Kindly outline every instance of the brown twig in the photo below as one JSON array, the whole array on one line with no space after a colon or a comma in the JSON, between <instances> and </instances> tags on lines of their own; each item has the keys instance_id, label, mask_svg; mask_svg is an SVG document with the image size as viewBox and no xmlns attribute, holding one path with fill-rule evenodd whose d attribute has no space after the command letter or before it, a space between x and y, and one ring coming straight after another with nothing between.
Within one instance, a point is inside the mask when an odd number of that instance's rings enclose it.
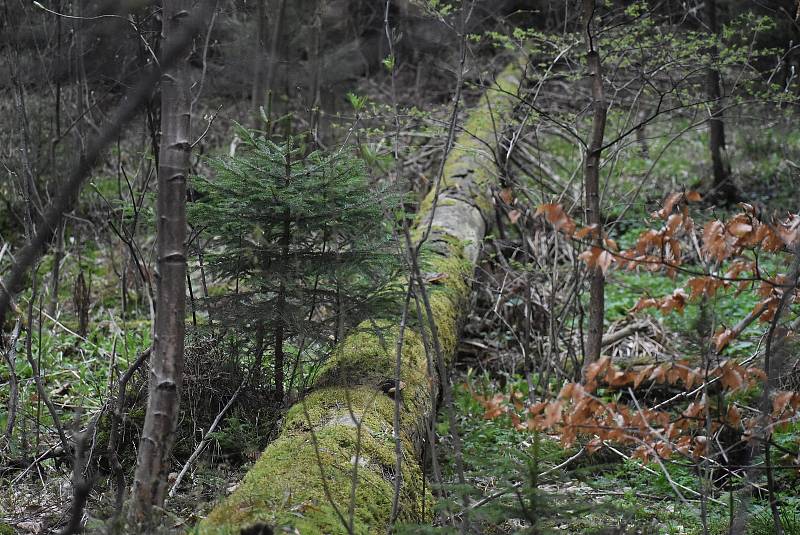
<instances>
[{"instance_id":1,"label":"brown twig","mask_svg":"<svg viewBox=\"0 0 800 535\"><path fill-rule=\"evenodd\" d=\"M127 385L134 373L138 370L151 354L152 349L151 347L144 350L119 380L117 400L111 414L112 419L109 434L109 439L106 453L114 477L116 481L116 491L115 508L113 517L113 522L118 518L122 511L126 486L124 470L118 458L116 447L119 428L126 402L127 392Z\"/></svg>"},{"instance_id":2,"label":"brown twig","mask_svg":"<svg viewBox=\"0 0 800 535\"><path fill-rule=\"evenodd\" d=\"M20 333L21 321L18 317L8 342L8 346L2 353L8 367L9 379L9 393L7 423L5 435L7 444L11 443L18 408L19 398L19 386L18 377L16 373L16 345Z\"/></svg>"},{"instance_id":3,"label":"brown twig","mask_svg":"<svg viewBox=\"0 0 800 535\"><path fill-rule=\"evenodd\" d=\"M91 457L90 440L94 433L98 418L94 418L85 430L76 432L73 436L75 447L75 452L73 462L73 474L72 479L73 497L70 509L70 517L68 522L59 535L71 535L80 532L82 528L83 514L91 489L92 483L91 478L85 474Z\"/></svg>"}]
</instances>

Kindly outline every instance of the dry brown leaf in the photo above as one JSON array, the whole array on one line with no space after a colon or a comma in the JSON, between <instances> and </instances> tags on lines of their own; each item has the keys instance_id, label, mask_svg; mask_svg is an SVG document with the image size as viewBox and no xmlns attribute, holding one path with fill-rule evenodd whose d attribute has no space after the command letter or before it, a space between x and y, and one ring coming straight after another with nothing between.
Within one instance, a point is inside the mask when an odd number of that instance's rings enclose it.
<instances>
[{"instance_id":1,"label":"dry brown leaf","mask_svg":"<svg viewBox=\"0 0 800 535\"><path fill-rule=\"evenodd\" d=\"M726 420L728 425L734 428L738 428L741 423L741 414L737 407L736 408L733 404L729 404L726 416Z\"/></svg>"},{"instance_id":2,"label":"dry brown leaf","mask_svg":"<svg viewBox=\"0 0 800 535\"><path fill-rule=\"evenodd\" d=\"M586 375L586 382L590 383L594 382L596 377L600 374L604 372L611 364L611 360L609 356L605 355L595 362L590 364L587 368Z\"/></svg>"},{"instance_id":3,"label":"dry brown leaf","mask_svg":"<svg viewBox=\"0 0 800 535\"><path fill-rule=\"evenodd\" d=\"M561 206L557 204L551 203L547 204L538 205L535 215L544 215L546 220L557 230L561 230L569 236L573 235L576 228L576 224L569 215L565 212Z\"/></svg>"},{"instance_id":4,"label":"dry brown leaf","mask_svg":"<svg viewBox=\"0 0 800 535\"><path fill-rule=\"evenodd\" d=\"M702 200L702 196L701 195L698 191L694 190L691 190L685 194L685 199L689 202L698 202Z\"/></svg>"},{"instance_id":5,"label":"dry brown leaf","mask_svg":"<svg viewBox=\"0 0 800 535\"><path fill-rule=\"evenodd\" d=\"M745 386L745 381L743 376L737 368L735 364L728 360L722 367L721 384L730 391L733 392L740 390Z\"/></svg>"},{"instance_id":6,"label":"dry brown leaf","mask_svg":"<svg viewBox=\"0 0 800 535\"><path fill-rule=\"evenodd\" d=\"M579 239L583 239L590 235L597 236L597 229L600 227L596 224L591 224L593 225L586 226L582 228L575 233L575 238Z\"/></svg>"},{"instance_id":7,"label":"dry brown leaf","mask_svg":"<svg viewBox=\"0 0 800 535\"><path fill-rule=\"evenodd\" d=\"M716 352L718 353L727 346L734 337L734 333L731 329L727 328L721 328L715 335L713 338L714 343Z\"/></svg>"},{"instance_id":8,"label":"dry brown leaf","mask_svg":"<svg viewBox=\"0 0 800 535\"><path fill-rule=\"evenodd\" d=\"M798 393L790 391L779 391L773 399L773 417L779 417L792 407L792 401L795 396L800 396Z\"/></svg>"}]
</instances>

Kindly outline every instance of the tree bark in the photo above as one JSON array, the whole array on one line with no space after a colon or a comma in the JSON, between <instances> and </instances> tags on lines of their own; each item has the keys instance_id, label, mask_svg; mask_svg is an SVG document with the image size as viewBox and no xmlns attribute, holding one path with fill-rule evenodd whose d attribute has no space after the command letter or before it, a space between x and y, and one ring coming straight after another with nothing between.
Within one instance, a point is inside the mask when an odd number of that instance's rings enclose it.
<instances>
[{"instance_id":1,"label":"tree bark","mask_svg":"<svg viewBox=\"0 0 800 535\"><path fill-rule=\"evenodd\" d=\"M709 149L711 153L713 180L711 187L711 197L721 199L728 203L735 202L737 195L736 189L730 179L731 168L726 148L725 129L723 115L721 81L720 73L713 65L718 59L718 49L715 43L710 49L710 55L712 63L709 67L706 76L706 87L707 97L710 102L709 137ZM705 17L709 33L715 40L718 35L717 8L716 0L705 0Z\"/></svg>"},{"instance_id":2,"label":"tree bark","mask_svg":"<svg viewBox=\"0 0 800 535\"><path fill-rule=\"evenodd\" d=\"M585 202L585 215L587 224L594 225L596 230L593 241L595 247L603 247L602 217L600 208L599 185L601 157L606 121L607 108L604 91L601 62L592 31L595 8L595 0L583 0L583 20L587 53L587 60L591 85L593 113L591 135L587 149L584 178ZM584 354L583 371L587 369L588 365L599 359L602 346L604 315L604 292L605 280L603 272L599 267L590 268L590 294L588 331Z\"/></svg>"},{"instance_id":3,"label":"tree bark","mask_svg":"<svg viewBox=\"0 0 800 535\"><path fill-rule=\"evenodd\" d=\"M235 492L213 510L197 528L198 535L236 533L248 528L266 533L268 526L293 528L304 534L385 533L392 520L395 480L397 442L394 431L399 433L403 459L397 521L420 521L431 514L430 494L426 487L421 463L426 424L434 409L439 381L444 380L428 365L422 331L406 326L401 356L401 379L403 383L399 430L394 428L395 400L379 386L396 380L396 344L404 296L397 292L397 322L366 321L340 343L331 360L322 369L311 394L288 410L278 438L269 446ZM519 100L517 96L521 68L516 63L501 73L478 109L472 111L445 164L436 210L432 211L434 191L423 201L413 233L420 236L432 218L432 231L420 259L422 272L443 273L442 281L427 289L442 355L449 360L455 355L460 323L466 314L472 277L488 221L494 208L488 193L497 176L494 156L486 149L494 140L493 124L502 123ZM407 280L398 280L397 288L407 288Z\"/></svg>"},{"instance_id":4,"label":"tree bark","mask_svg":"<svg viewBox=\"0 0 800 535\"><path fill-rule=\"evenodd\" d=\"M175 439L183 372L185 319L186 265L186 177L189 170L191 145L190 134L190 100L188 63L179 60L174 66L163 73L161 87L161 131L157 205L157 271L156 278L157 300L148 393L148 405L139 448L134 482L132 520L137 524L152 526L152 508L162 506L165 496L170 453ZM174 41L192 7L190 0L165 0L163 6L162 38L167 48Z\"/></svg>"}]
</instances>

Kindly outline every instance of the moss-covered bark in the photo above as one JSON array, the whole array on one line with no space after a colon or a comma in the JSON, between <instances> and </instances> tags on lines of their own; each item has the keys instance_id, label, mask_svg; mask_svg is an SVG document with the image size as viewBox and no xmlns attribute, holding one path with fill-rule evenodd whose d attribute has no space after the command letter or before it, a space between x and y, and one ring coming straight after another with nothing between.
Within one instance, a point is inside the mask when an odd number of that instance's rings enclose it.
<instances>
[{"instance_id":1,"label":"moss-covered bark","mask_svg":"<svg viewBox=\"0 0 800 535\"><path fill-rule=\"evenodd\" d=\"M314 391L288 411L279 438L270 444L235 492L215 508L196 528L198 534L235 534L259 524L295 528L303 534L348 534L354 466L358 469L352 520L354 533L385 533L391 517L395 463L393 428L394 400L376 387L383 379L393 378L397 327L386 323L366 322L343 342L319 377ZM453 357L456 347L460 323L467 309L471 278L486 228L484 216L491 208L490 186L495 183L498 173L489 147L495 146L495 128L500 128L516 103L519 67L513 64L504 70L469 117L446 162L435 211L432 215L433 191L423 202L416 226L418 233L433 217L432 231L420 261L425 271L443 274L431 288L430 297L442 349L447 359ZM438 380L430 375L421 336L407 328L402 357L402 380L406 385L402 393L401 433L404 455L399 521L424 521L431 511L430 496L425 490L420 462L424 422L434 409L431 386Z\"/></svg>"}]
</instances>

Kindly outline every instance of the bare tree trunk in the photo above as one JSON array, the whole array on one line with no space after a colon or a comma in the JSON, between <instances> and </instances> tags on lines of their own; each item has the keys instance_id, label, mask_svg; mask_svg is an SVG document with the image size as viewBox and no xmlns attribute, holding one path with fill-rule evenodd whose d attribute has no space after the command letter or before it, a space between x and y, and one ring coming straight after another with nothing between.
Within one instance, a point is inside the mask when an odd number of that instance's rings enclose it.
<instances>
[{"instance_id":1,"label":"bare tree trunk","mask_svg":"<svg viewBox=\"0 0 800 535\"><path fill-rule=\"evenodd\" d=\"M595 45L591 27L595 10L595 0L583 0L583 20L587 52L587 60L592 88L593 112L591 137L587 149L584 180L585 196L585 212L587 225L595 225L594 246L603 247L602 230L602 218L600 209L599 186L601 155L606 121L607 107L604 92L601 61ZM584 372L589 364L598 360L602 346L602 340L604 316L604 289L605 281L603 271L598 267L590 268L590 292L588 332L585 348L583 368Z\"/></svg>"},{"instance_id":2,"label":"bare tree trunk","mask_svg":"<svg viewBox=\"0 0 800 535\"><path fill-rule=\"evenodd\" d=\"M274 339L274 364L275 370L274 375L275 399L282 403L284 397L285 367L284 339L285 337L285 321L283 317L286 307L286 295L285 282L281 279L278 292L276 308L276 319ZM281 255L284 260L288 260L289 251L289 247L291 239L291 225L289 208L287 208L284 214L284 222L283 233L281 239ZM287 162L287 181L290 172L288 160Z\"/></svg>"},{"instance_id":3,"label":"bare tree trunk","mask_svg":"<svg viewBox=\"0 0 800 535\"><path fill-rule=\"evenodd\" d=\"M174 443L183 373L185 317L186 267L186 178L190 162L190 101L188 68L186 61L179 61L162 75L160 163L158 177L157 216L157 273L156 277L157 301L149 382L148 405L138 453L133 494L132 520L138 524L152 525L152 508L162 506L165 496L170 452ZM166 48L171 46L192 6L190 0L165 0L163 6L162 38Z\"/></svg>"},{"instance_id":4,"label":"bare tree trunk","mask_svg":"<svg viewBox=\"0 0 800 535\"><path fill-rule=\"evenodd\" d=\"M710 103L711 116L709 120L709 145L712 161L713 181L711 186L712 196L730 202L734 202L737 196L736 189L730 179L730 164L726 149L725 132L722 105L722 97L720 73L716 68L710 66L706 75L707 95ZM705 0L705 15L709 33L715 39L718 34L717 11L716 0ZM710 50L711 61L715 62L718 58L718 50L715 43Z\"/></svg>"},{"instance_id":5,"label":"bare tree trunk","mask_svg":"<svg viewBox=\"0 0 800 535\"><path fill-rule=\"evenodd\" d=\"M86 337L88 332L89 320L90 297L91 275L89 285L86 282L82 268L76 279L73 290L73 301L79 321L78 330L78 334L82 337Z\"/></svg>"}]
</instances>

